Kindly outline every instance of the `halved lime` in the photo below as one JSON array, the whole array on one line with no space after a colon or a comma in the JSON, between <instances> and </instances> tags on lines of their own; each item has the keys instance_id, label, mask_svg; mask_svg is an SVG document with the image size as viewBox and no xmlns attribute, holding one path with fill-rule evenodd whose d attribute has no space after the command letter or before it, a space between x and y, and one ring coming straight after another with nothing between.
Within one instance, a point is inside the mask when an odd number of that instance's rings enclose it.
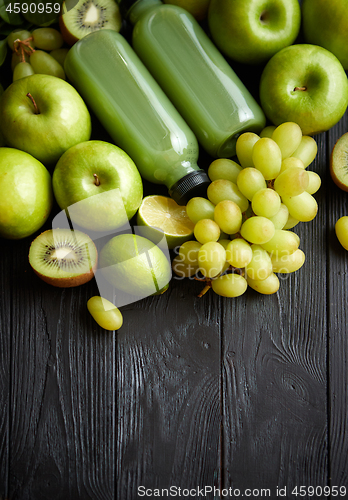
<instances>
[{"instance_id":1,"label":"halved lime","mask_svg":"<svg viewBox=\"0 0 348 500\"><path fill-rule=\"evenodd\" d=\"M194 225L187 215L185 206L180 206L172 199L168 197L160 195L149 195L143 199L137 214L137 224L139 227L139 232L144 236L160 246L163 245L163 240L164 236L170 250L193 238L193 233Z\"/></svg>"}]
</instances>

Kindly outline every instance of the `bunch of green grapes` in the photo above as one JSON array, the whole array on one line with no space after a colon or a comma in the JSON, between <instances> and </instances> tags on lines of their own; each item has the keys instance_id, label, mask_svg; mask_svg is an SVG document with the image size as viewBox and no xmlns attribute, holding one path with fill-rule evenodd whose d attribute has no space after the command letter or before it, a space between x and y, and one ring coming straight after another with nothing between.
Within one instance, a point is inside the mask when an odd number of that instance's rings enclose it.
<instances>
[{"instance_id":1,"label":"bunch of green grapes","mask_svg":"<svg viewBox=\"0 0 348 500\"><path fill-rule=\"evenodd\" d=\"M52 75L61 78L65 80L64 62L68 49L63 47L63 39L61 34L57 29L49 27L42 27L34 29L32 32L25 30L14 30L7 38L8 44L12 52L11 68L13 73L13 81L29 76L35 73Z\"/></svg>"},{"instance_id":2,"label":"bunch of green grapes","mask_svg":"<svg viewBox=\"0 0 348 500\"><path fill-rule=\"evenodd\" d=\"M304 264L305 254L299 247L300 239L291 229L301 221L310 221L316 216L318 207L313 195L321 186L321 179L315 172L306 170L317 154L317 143L312 137L302 135L301 129L295 122L287 122L277 126L266 127L259 135L250 132L244 133L237 139L236 150L239 163L229 159L216 159L209 165L208 174L212 181L207 190L207 198L199 197L191 198L186 207L187 215L195 225L194 234L196 241L184 242L173 262L173 270L179 277L201 276L217 294L228 297L240 297L250 287L262 294L273 294L279 290L279 279L277 274L294 272Z\"/></svg>"}]
</instances>

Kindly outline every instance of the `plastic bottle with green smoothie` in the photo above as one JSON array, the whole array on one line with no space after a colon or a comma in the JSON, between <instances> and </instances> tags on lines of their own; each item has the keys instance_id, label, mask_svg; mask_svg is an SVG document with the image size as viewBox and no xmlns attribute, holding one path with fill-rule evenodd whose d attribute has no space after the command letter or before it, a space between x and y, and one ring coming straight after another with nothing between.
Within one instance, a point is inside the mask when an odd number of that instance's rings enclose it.
<instances>
[{"instance_id":1,"label":"plastic bottle with green smoothie","mask_svg":"<svg viewBox=\"0 0 348 500\"><path fill-rule=\"evenodd\" d=\"M177 6L163 3L159 0L121 0L120 7L123 16L133 25L132 44L135 51L179 111L195 134L203 148L213 157L230 157L235 155L235 147L238 136L245 131L259 133L265 125L265 116L259 105L193 16L183 9Z\"/></svg>"}]
</instances>

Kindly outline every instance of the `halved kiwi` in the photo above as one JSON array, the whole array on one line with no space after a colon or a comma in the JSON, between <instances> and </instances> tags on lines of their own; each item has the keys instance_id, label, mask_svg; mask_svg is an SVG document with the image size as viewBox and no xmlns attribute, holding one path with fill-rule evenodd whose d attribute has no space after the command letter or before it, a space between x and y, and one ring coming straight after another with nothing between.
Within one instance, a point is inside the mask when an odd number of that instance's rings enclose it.
<instances>
[{"instance_id":1,"label":"halved kiwi","mask_svg":"<svg viewBox=\"0 0 348 500\"><path fill-rule=\"evenodd\" d=\"M42 280L51 285L59 287L73 287L86 283L92 279L97 265L97 250L94 243L89 236L77 230L63 229L58 228L43 232L32 242L29 252L29 262L34 271Z\"/></svg>"},{"instance_id":2,"label":"halved kiwi","mask_svg":"<svg viewBox=\"0 0 348 500\"><path fill-rule=\"evenodd\" d=\"M330 162L330 173L333 180L337 186L343 190L348 192L348 133L345 133L339 138L334 147L331 153Z\"/></svg>"},{"instance_id":3,"label":"halved kiwi","mask_svg":"<svg viewBox=\"0 0 348 500\"><path fill-rule=\"evenodd\" d=\"M64 0L62 7L61 14L59 18L59 24L61 33L67 44L72 45L77 41L86 35L94 31L102 29L109 29L119 31L122 24L122 20L118 5L114 0Z\"/></svg>"}]
</instances>

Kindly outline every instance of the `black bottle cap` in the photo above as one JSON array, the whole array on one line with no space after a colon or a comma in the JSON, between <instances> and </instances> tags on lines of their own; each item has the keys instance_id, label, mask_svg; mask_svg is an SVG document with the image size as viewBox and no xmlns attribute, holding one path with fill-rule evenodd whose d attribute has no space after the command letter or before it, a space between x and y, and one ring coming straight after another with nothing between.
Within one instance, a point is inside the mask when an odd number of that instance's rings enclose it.
<instances>
[{"instance_id":1,"label":"black bottle cap","mask_svg":"<svg viewBox=\"0 0 348 500\"><path fill-rule=\"evenodd\" d=\"M207 187L211 182L207 174L204 170L199 170L191 172L185 176L173 185L169 191L170 196L180 205L186 205L189 200L194 197L207 197Z\"/></svg>"}]
</instances>

